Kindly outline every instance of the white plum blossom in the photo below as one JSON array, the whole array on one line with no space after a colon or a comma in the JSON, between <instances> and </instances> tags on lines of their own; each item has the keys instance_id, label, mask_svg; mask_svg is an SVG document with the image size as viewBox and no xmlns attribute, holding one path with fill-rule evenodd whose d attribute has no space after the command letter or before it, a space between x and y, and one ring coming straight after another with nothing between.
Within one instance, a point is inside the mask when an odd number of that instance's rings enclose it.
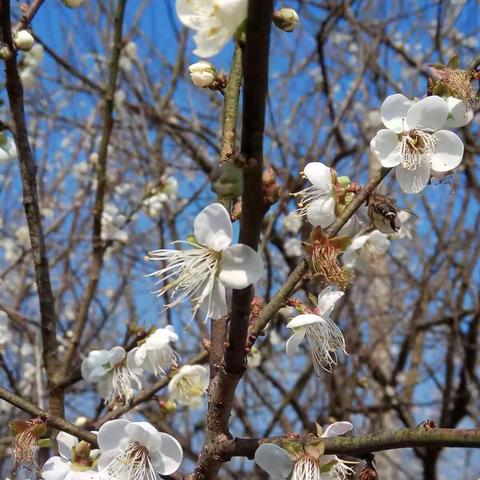
<instances>
[{"instance_id":1,"label":"white plum blossom","mask_svg":"<svg viewBox=\"0 0 480 480\"><path fill-rule=\"evenodd\" d=\"M390 243L387 235L377 230L374 230L366 234L355 237L352 242L343 254L342 259L344 266L348 268L353 268L362 269L366 268L373 258L385 254L389 247Z\"/></svg>"},{"instance_id":2,"label":"white plum blossom","mask_svg":"<svg viewBox=\"0 0 480 480\"><path fill-rule=\"evenodd\" d=\"M293 32L298 25L299 21L299 17L297 12L293 8L284 8L279 9L274 12L273 17L273 21L276 27L284 31L289 32Z\"/></svg>"},{"instance_id":3,"label":"white plum blossom","mask_svg":"<svg viewBox=\"0 0 480 480\"><path fill-rule=\"evenodd\" d=\"M58 447L59 456L50 457L43 466L42 471L42 478L45 480L94 480L98 479L98 473L94 468L94 462L98 451L90 451L89 443L83 442L79 442L77 438L65 432L59 432L56 439Z\"/></svg>"},{"instance_id":4,"label":"white plum blossom","mask_svg":"<svg viewBox=\"0 0 480 480\"><path fill-rule=\"evenodd\" d=\"M142 387L140 377L142 371L135 362L134 356L131 351L127 354L124 348L120 346L116 346L109 350L92 350L89 354L83 361L81 367L81 373L83 378L88 381L97 384L97 389L100 395L107 404L120 400L128 403L133 395L134 388L139 389Z\"/></svg>"},{"instance_id":5,"label":"white plum blossom","mask_svg":"<svg viewBox=\"0 0 480 480\"><path fill-rule=\"evenodd\" d=\"M165 308L169 308L177 305L190 298L194 304L193 310L194 315L201 306L206 310L206 317L216 319L227 315L226 288L242 289L256 282L261 276L263 272L263 264L260 256L255 250L244 244L231 245L233 237L233 229L229 214L223 205L219 203L214 203L203 209L196 217L194 223L195 243L183 241L177 242L192 247L186 250L175 250L163 249L149 252L147 259L167 262L165 267L151 275L159 277L158 284L168 280L168 284L162 287L156 292L160 296L172 288L173 299Z\"/></svg>"},{"instance_id":6,"label":"white plum blossom","mask_svg":"<svg viewBox=\"0 0 480 480\"><path fill-rule=\"evenodd\" d=\"M178 341L178 336L175 332L172 326L169 325L164 328L160 328L146 338L140 346L133 349L131 352L135 364L140 368L155 375L166 375L166 371L176 365L177 355L170 345L170 342L174 342Z\"/></svg>"},{"instance_id":7,"label":"white plum blossom","mask_svg":"<svg viewBox=\"0 0 480 480\"><path fill-rule=\"evenodd\" d=\"M10 329L9 330L8 318L7 314L3 311L0 311L0 351L4 349L11 341L12 339L12 335Z\"/></svg>"},{"instance_id":8,"label":"white plum blossom","mask_svg":"<svg viewBox=\"0 0 480 480\"><path fill-rule=\"evenodd\" d=\"M177 180L172 176L163 176L160 182L160 185L153 190L152 194L147 196L143 201L142 206L144 211L151 219L158 220L162 212L169 203L172 204L177 199L178 184Z\"/></svg>"},{"instance_id":9,"label":"white plum blossom","mask_svg":"<svg viewBox=\"0 0 480 480\"><path fill-rule=\"evenodd\" d=\"M100 451L100 457L98 461L98 467L101 478L107 480L157 480L160 475L172 475L179 467L183 457L182 447L176 439L167 433L160 432L148 422L132 422L121 419L105 422L98 431L98 443Z\"/></svg>"},{"instance_id":10,"label":"white plum blossom","mask_svg":"<svg viewBox=\"0 0 480 480\"><path fill-rule=\"evenodd\" d=\"M168 386L169 396L170 400L171 400L185 406L191 406L194 408L198 408L201 404L201 399L207 389L209 381L209 377L207 369L201 365L183 365L170 381Z\"/></svg>"},{"instance_id":11,"label":"white plum blossom","mask_svg":"<svg viewBox=\"0 0 480 480\"><path fill-rule=\"evenodd\" d=\"M321 438L330 438L345 434L353 429L353 425L349 422L335 422L329 426L314 442L303 447L298 444L289 451L273 443L262 443L255 452L255 462L272 478L276 480L328 480L347 480L354 471L347 463L334 455L323 455L324 446L321 442ZM292 443L297 444L293 439Z\"/></svg>"},{"instance_id":12,"label":"white plum blossom","mask_svg":"<svg viewBox=\"0 0 480 480\"><path fill-rule=\"evenodd\" d=\"M237 30L247 15L247 0L176 0L176 7L177 14L181 22L188 27L195 30L194 40L196 44L196 48L193 53L200 57L206 58L215 55L221 51L225 45L235 34Z\"/></svg>"},{"instance_id":13,"label":"white plum blossom","mask_svg":"<svg viewBox=\"0 0 480 480\"><path fill-rule=\"evenodd\" d=\"M464 126L471 122L474 116L474 112L471 106L466 102L460 99L453 97L447 97L445 100L447 104L448 110L448 116L444 126L444 128L459 128Z\"/></svg>"},{"instance_id":14,"label":"white plum blossom","mask_svg":"<svg viewBox=\"0 0 480 480\"><path fill-rule=\"evenodd\" d=\"M121 229L124 227L126 219L125 215L121 213L117 206L110 202L107 202L104 206L101 219L102 225L102 239L104 240L117 241L123 243L128 242L128 232Z\"/></svg>"},{"instance_id":15,"label":"white plum blossom","mask_svg":"<svg viewBox=\"0 0 480 480\"><path fill-rule=\"evenodd\" d=\"M202 60L189 66L189 70L191 77L192 82L199 87L206 88L212 86L217 76L215 68L211 63L203 60Z\"/></svg>"},{"instance_id":16,"label":"white plum blossom","mask_svg":"<svg viewBox=\"0 0 480 480\"><path fill-rule=\"evenodd\" d=\"M320 162L311 162L306 164L303 173L306 178L310 181L312 185L294 194L294 196L300 196L299 209L298 213L302 216L305 216L310 224L324 228L329 226L337 219L336 208L336 198L335 187L332 178L332 169ZM352 235L357 228L358 220L354 214L344 226L339 233L339 235Z\"/></svg>"},{"instance_id":17,"label":"white plum blossom","mask_svg":"<svg viewBox=\"0 0 480 480\"><path fill-rule=\"evenodd\" d=\"M371 150L378 158L382 166L388 168L395 167L396 177L402 190L408 193L417 193L423 190L430 179L431 171L440 172L446 172L455 169L462 161L464 149L461 139L454 133L448 130L442 130L449 114L449 108L444 100L438 96L429 96L417 102L413 102L401 94L395 94L386 98L381 107L381 113L382 121L386 128L379 131L370 143Z\"/></svg>"},{"instance_id":18,"label":"white plum blossom","mask_svg":"<svg viewBox=\"0 0 480 480\"><path fill-rule=\"evenodd\" d=\"M335 304L345 293L330 286L325 288L319 295L317 305L313 312L299 315L292 319L286 326L294 330L294 334L287 340L286 347L286 351L289 356L297 354L300 344L306 336L312 351L312 355L315 371L319 375L322 369L331 372L333 365L336 365L336 350L342 350L346 355L345 346L345 342L342 333L335 323L329 318L334 308Z\"/></svg>"}]
</instances>

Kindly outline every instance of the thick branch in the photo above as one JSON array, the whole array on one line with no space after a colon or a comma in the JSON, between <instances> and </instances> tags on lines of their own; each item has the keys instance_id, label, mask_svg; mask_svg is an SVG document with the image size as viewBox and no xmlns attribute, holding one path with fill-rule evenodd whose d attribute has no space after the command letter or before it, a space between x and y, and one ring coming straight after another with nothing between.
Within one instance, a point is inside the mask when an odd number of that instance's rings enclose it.
<instances>
[{"instance_id":1,"label":"thick branch","mask_svg":"<svg viewBox=\"0 0 480 480\"><path fill-rule=\"evenodd\" d=\"M421 426L416 428L382 432L369 434L356 437L341 437L329 438L325 440L325 453L351 456L359 458L368 453L395 449L421 447L419 446L462 448L480 448L480 430L468 429L429 429ZM276 436L275 439L249 439L237 438L234 442L234 448L232 456L239 456L253 458L255 451L261 443L281 438Z\"/></svg>"},{"instance_id":2,"label":"thick branch","mask_svg":"<svg viewBox=\"0 0 480 480\"><path fill-rule=\"evenodd\" d=\"M36 178L37 168L30 145L25 117L23 89L19 76L15 53L6 61L6 86L14 129L13 133L18 155L23 191L23 200L33 255L35 276L40 306L42 342L43 346L43 361L46 369L49 394L49 411L58 415L63 415L63 394L55 389L56 377L58 368L57 357L56 323L55 301L51 285L49 266L46 251L45 240L39 207L37 183ZM9 47L11 51L15 52L12 35L9 0L1 0L0 9L0 19L3 43ZM36 2L39 7L42 2Z\"/></svg>"}]
</instances>

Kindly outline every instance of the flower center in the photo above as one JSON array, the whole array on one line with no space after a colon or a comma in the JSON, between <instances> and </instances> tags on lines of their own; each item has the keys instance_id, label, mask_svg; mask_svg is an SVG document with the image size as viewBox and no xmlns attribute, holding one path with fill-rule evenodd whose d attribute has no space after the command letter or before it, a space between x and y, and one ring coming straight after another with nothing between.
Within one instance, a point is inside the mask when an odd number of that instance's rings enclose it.
<instances>
[{"instance_id":1,"label":"flower center","mask_svg":"<svg viewBox=\"0 0 480 480\"><path fill-rule=\"evenodd\" d=\"M321 469L319 463L314 460L308 456L304 456L296 462L293 469L292 480L321 480Z\"/></svg>"},{"instance_id":2,"label":"flower center","mask_svg":"<svg viewBox=\"0 0 480 480\"><path fill-rule=\"evenodd\" d=\"M166 281L173 277L177 278L169 282L156 292L160 297L173 288L173 297L176 297L165 308L171 308L181 303L187 299L191 299L194 303L194 315L200 307L204 300L210 296L215 278L221 258L221 252L215 252L196 244L181 241L176 243L185 243L196 248L188 250L170 250L166 249L149 252L147 260L158 260L166 262L166 267L150 275L160 277L158 283Z\"/></svg>"},{"instance_id":3,"label":"flower center","mask_svg":"<svg viewBox=\"0 0 480 480\"><path fill-rule=\"evenodd\" d=\"M195 397L199 397L203 395L204 389L200 382L196 381L196 378L188 376L185 376L178 382L177 387L177 391L179 400L184 403L188 403L191 399Z\"/></svg>"},{"instance_id":4,"label":"flower center","mask_svg":"<svg viewBox=\"0 0 480 480\"><path fill-rule=\"evenodd\" d=\"M402 166L406 169L413 171L420 165L423 155L431 153L434 149L436 141L432 134L421 130L412 130L401 134L401 139L398 146L402 159Z\"/></svg>"},{"instance_id":5,"label":"flower center","mask_svg":"<svg viewBox=\"0 0 480 480\"><path fill-rule=\"evenodd\" d=\"M131 370L127 367L125 359L124 361L116 365L111 372L111 389L105 401L107 405L119 399L123 403L128 403L132 397L133 391L132 387L135 386L140 390L142 387L140 378Z\"/></svg>"},{"instance_id":6,"label":"flower center","mask_svg":"<svg viewBox=\"0 0 480 480\"><path fill-rule=\"evenodd\" d=\"M324 276L328 280L338 284L342 289L347 287L351 279L351 274L342 268L338 260L338 251L330 242L323 240L315 240L313 245L312 254L311 253L313 271Z\"/></svg>"},{"instance_id":7,"label":"flower center","mask_svg":"<svg viewBox=\"0 0 480 480\"><path fill-rule=\"evenodd\" d=\"M123 452L113 459L106 470L110 479L123 480L157 480L157 476L149 456L149 452L147 448L141 445L137 442L134 442L127 447Z\"/></svg>"}]
</instances>

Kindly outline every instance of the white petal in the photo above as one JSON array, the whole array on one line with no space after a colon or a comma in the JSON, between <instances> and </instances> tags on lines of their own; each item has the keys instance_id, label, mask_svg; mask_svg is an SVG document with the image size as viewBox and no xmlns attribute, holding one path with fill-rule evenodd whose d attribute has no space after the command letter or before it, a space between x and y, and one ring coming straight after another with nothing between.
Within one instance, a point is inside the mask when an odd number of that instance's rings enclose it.
<instances>
[{"instance_id":1,"label":"white petal","mask_svg":"<svg viewBox=\"0 0 480 480\"><path fill-rule=\"evenodd\" d=\"M344 266L351 269L355 267L357 263L357 261L359 257L359 250L351 248L351 246L346 249L342 256L342 262Z\"/></svg>"},{"instance_id":2,"label":"white petal","mask_svg":"<svg viewBox=\"0 0 480 480\"><path fill-rule=\"evenodd\" d=\"M247 0L222 0L215 2L218 8L217 12L218 18L223 27L230 31L232 36L240 24L247 16L247 8L248 4Z\"/></svg>"},{"instance_id":3,"label":"white petal","mask_svg":"<svg viewBox=\"0 0 480 480\"><path fill-rule=\"evenodd\" d=\"M302 314L295 317L287 324L287 328L295 328L311 324L314 323L321 322L324 320L319 315L313 314Z\"/></svg>"},{"instance_id":4,"label":"white petal","mask_svg":"<svg viewBox=\"0 0 480 480\"><path fill-rule=\"evenodd\" d=\"M211 296L205 299L203 303L202 308L207 311L206 318L218 319L222 318L228 314L228 306L226 300L226 291L225 287L219 280L215 279L211 293Z\"/></svg>"},{"instance_id":5,"label":"white petal","mask_svg":"<svg viewBox=\"0 0 480 480\"><path fill-rule=\"evenodd\" d=\"M99 473L95 471L91 470L81 472L73 471L71 473L70 480L95 480L99 477Z\"/></svg>"},{"instance_id":6,"label":"white petal","mask_svg":"<svg viewBox=\"0 0 480 480\"><path fill-rule=\"evenodd\" d=\"M386 253L389 247L390 243L387 235L377 230L375 230L369 234L369 247L373 248L374 252L380 255Z\"/></svg>"},{"instance_id":7,"label":"white petal","mask_svg":"<svg viewBox=\"0 0 480 480\"><path fill-rule=\"evenodd\" d=\"M446 100L449 110L449 114L445 124L443 128L459 128L464 126L471 122L474 116L474 112L470 106L463 101L454 97L448 97Z\"/></svg>"},{"instance_id":8,"label":"white petal","mask_svg":"<svg viewBox=\"0 0 480 480\"><path fill-rule=\"evenodd\" d=\"M258 447L255 453L255 463L272 477L277 478L284 479L288 478L293 468L293 462L286 450L274 444L268 443L264 443Z\"/></svg>"},{"instance_id":9,"label":"white petal","mask_svg":"<svg viewBox=\"0 0 480 480\"><path fill-rule=\"evenodd\" d=\"M394 167L401 162L401 156L399 152L396 148L399 142L397 134L390 130L386 129L379 130L375 137L371 140L370 145L371 151L377 156L382 166L387 168Z\"/></svg>"},{"instance_id":10,"label":"white petal","mask_svg":"<svg viewBox=\"0 0 480 480\"><path fill-rule=\"evenodd\" d=\"M307 219L311 225L316 226L326 227L330 225L335 221L336 217L334 207L335 209L335 202L333 196L325 196L311 202L307 209Z\"/></svg>"},{"instance_id":11,"label":"white petal","mask_svg":"<svg viewBox=\"0 0 480 480\"><path fill-rule=\"evenodd\" d=\"M120 346L114 346L109 352L109 363L110 363L112 367L120 363L124 360L126 356L126 352L124 348Z\"/></svg>"},{"instance_id":12,"label":"white petal","mask_svg":"<svg viewBox=\"0 0 480 480\"><path fill-rule=\"evenodd\" d=\"M176 11L180 21L186 26L193 29L199 29L204 27L209 15L213 10L212 0L195 0L195 3L190 0L177 0L176 5Z\"/></svg>"},{"instance_id":13,"label":"white petal","mask_svg":"<svg viewBox=\"0 0 480 480\"><path fill-rule=\"evenodd\" d=\"M88 381L93 382L97 382L102 376L106 374L107 368L105 365L109 363L109 359L110 355L108 350L92 350L88 355L82 362L81 369L82 378Z\"/></svg>"},{"instance_id":14,"label":"white petal","mask_svg":"<svg viewBox=\"0 0 480 480\"><path fill-rule=\"evenodd\" d=\"M213 203L202 210L196 217L194 223L194 234L198 243L210 249L218 252L223 250L229 246L233 237L233 232L232 223L228 212L224 206L219 203Z\"/></svg>"},{"instance_id":15,"label":"white petal","mask_svg":"<svg viewBox=\"0 0 480 480\"><path fill-rule=\"evenodd\" d=\"M115 449L113 450L109 450L101 453L101 455L98 459L97 462L97 466L100 471L105 470L110 464L118 455L120 451L119 449Z\"/></svg>"},{"instance_id":16,"label":"white petal","mask_svg":"<svg viewBox=\"0 0 480 480\"><path fill-rule=\"evenodd\" d=\"M5 163L9 161L10 160L10 156L6 150L4 148L0 147L0 163Z\"/></svg>"},{"instance_id":17,"label":"white petal","mask_svg":"<svg viewBox=\"0 0 480 480\"><path fill-rule=\"evenodd\" d=\"M390 130L397 133L403 132L405 129L405 119L408 111L412 105L414 103L402 94L395 94L386 98L382 104L380 112L383 124Z\"/></svg>"},{"instance_id":18,"label":"white petal","mask_svg":"<svg viewBox=\"0 0 480 480\"><path fill-rule=\"evenodd\" d=\"M319 191L319 193L322 192L326 194L331 193L333 188L332 184L331 169L322 163L320 162L311 162L306 165L304 169L304 173L307 178Z\"/></svg>"},{"instance_id":19,"label":"white petal","mask_svg":"<svg viewBox=\"0 0 480 480\"><path fill-rule=\"evenodd\" d=\"M294 356L298 353L299 347L299 346L305 337L306 333L306 329L305 328L301 328L298 330L287 340L286 345L286 352L288 356Z\"/></svg>"},{"instance_id":20,"label":"white petal","mask_svg":"<svg viewBox=\"0 0 480 480\"><path fill-rule=\"evenodd\" d=\"M178 469L183 459L183 451L179 442L172 436L162 432L158 432L157 436L160 445L159 449L150 452L150 457L156 472L162 475L170 475Z\"/></svg>"},{"instance_id":21,"label":"white petal","mask_svg":"<svg viewBox=\"0 0 480 480\"><path fill-rule=\"evenodd\" d=\"M353 429L353 425L350 422L344 421L340 422L336 422L329 425L325 431L321 436L323 438L327 438L334 437L345 434Z\"/></svg>"},{"instance_id":22,"label":"white petal","mask_svg":"<svg viewBox=\"0 0 480 480\"><path fill-rule=\"evenodd\" d=\"M455 169L461 162L463 158L464 146L460 137L453 132L446 130L437 131L433 136L436 141L434 152L430 154L431 168L438 172L445 172Z\"/></svg>"},{"instance_id":23,"label":"white petal","mask_svg":"<svg viewBox=\"0 0 480 480\"><path fill-rule=\"evenodd\" d=\"M226 286L236 289L242 289L256 282L262 275L264 271L261 256L254 250L248 246L243 244L238 244L227 248L223 253L220 265L220 271L218 275L219 280Z\"/></svg>"},{"instance_id":24,"label":"white petal","mask_svg":"<svg viewBox=\"0 0 480 480\"><path fill-rule=\"evenodd\" d=\"M333 287L329 286L322 290L318 297L318 310L320 315L324 315L329 316L333 309L335 304L344 294L344 292Z\"/></svg>"},{"instance_id":25,"label":"white petal","mask_svg":"<svg viewBox=\"0 0 480 480\"><path fill-rule=\"evenodd\" d=\"M42 471L42 478L45 480L64 480L71 471L71 463L58 456L55 456L48 459L43 466Z\"/></svg>"},{"instance_id":26,"label":"white petal","mask_svg":"<svg viewBox=\"0 0 480 480\"><path fill-rule=\"evenodd\" d=\"M97 391L101 397L101 398L106 399L109 395L113 388L113 375L112 373L108 373L99 379L97 383Z\"/></svg>"},{"instance_id":27,"label":"white petal","mask_svg":"<svg viewBox=\"0 0 480 480\"><path fill-rule=\"evenodd\" d=\"M59 454L66 460L70 460L72 456L72 448L76 446L79 442L77 438L72 435L62 431L58 433L56 440L58 447Z\"/></svg>"},{"instance_id":28,"label":"white petal","mask_svg":"<svg viewBox=\"0 0 480 480\"><path fill-rule=\"evenodd\" d=\"M427 129L436 131L443 127L448 115L448 107L444 99L438 96L429 96L412 105L407 114L406 122L409 129Z\"/></svg>"},{"instance_id":29,"label":"white petal","mask_svg":"<svg viewBox=\"0 0 480 480\"><path fill-rule=\"evenodd\" d=\"M340 230L338 233L338 236L354 236L360 229L361 225L358 219L357 215L354 214L346 223Z\"/></svg>"},{"instance_id":30,"label":"white petal","mask_svg":"<svg viewBox=\"0 0 480 480\"><path fill-rule=\"evenodd\" d=\"M127 436L125 428L130 422L126 420L120 419L108 421L101 426L98 432L97 439L99 448L102 452L115 449L118 445L119 441L123 438Z\"/></svg>"},{"instance_id":31,"label":"white petal","mask_svg":"<svg viewBox=\"0 0 480 480\"><path fill-rule=\"evenodd\" d=\"M125 426L125 432L132 441L137 442L141 445L147 447L150 451L151 447L155 447L154 440L155 442L155 435L159 433L152 425L147 422L131 422Z\"/></svg>"},{"instance_id":32,"label":"white petal","mask_svg":"<svg viewBox=\"0 0 480 480\"><path fill-rule=\"evenodd\" d=\"M208 58L213 56L220 52L231 37L231 31L216 25L212 28L199 31L193 36L196 46L193 53L199 57ZM212 32L216 32L213 35Z\"/></svg>"},{"instance_id":33,"label":"white petal","mask_svg":"<svg viewBox=\"0 0 480 480\"><path fill-rule=\"evenodd\" d=\"M398 165L396 168L396 177L399 184L403 191L407 193L418 193L422 191L428 183L430 176L430 161L425 157L417 167L415 170L410 170L404 169L402 165Z\"/></svg>"}]
</instances>

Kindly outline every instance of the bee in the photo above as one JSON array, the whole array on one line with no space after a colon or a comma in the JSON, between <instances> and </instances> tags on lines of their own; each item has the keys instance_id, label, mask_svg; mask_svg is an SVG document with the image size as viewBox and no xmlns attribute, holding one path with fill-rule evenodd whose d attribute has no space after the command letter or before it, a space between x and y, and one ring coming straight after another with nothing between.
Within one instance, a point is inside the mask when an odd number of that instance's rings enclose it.
<instances>
[{"instance_id":1,"label":"bee","mask_svg":"<svg viewBox=\"0 0 480 480\"><path fill-rule=\"evenodd\" d=\"M396 206L396 201L388 196L379 194L373 194L367 199L368 213L369 217L376 229L385 234L397 233L400 229L402 222L401 218L399 217L399 213L403 211ZM414 213L406 210L404 211L410 215Z\"/></svg>"}]
</instances>

